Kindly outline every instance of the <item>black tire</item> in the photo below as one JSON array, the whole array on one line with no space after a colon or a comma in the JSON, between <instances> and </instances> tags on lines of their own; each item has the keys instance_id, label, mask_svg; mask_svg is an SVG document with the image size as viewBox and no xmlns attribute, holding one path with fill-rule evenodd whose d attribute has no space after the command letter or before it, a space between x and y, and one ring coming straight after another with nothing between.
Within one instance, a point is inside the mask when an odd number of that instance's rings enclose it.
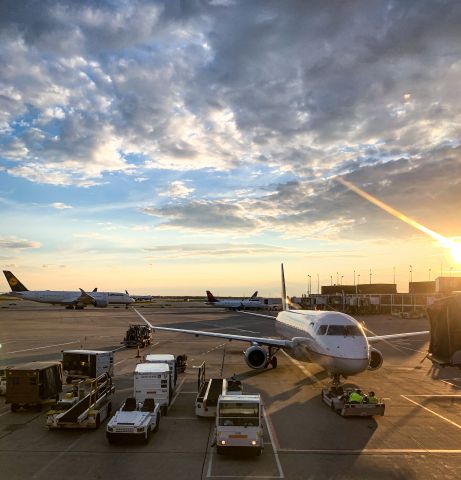
<instances>
[{"instance_id":1,"label":"black tire","mask_svg":"<svg viewBox=\"0 0 461 480\"><path fill-rule=\"evenodd\" d=\"M277 356L276 358L275 356L273 357L272 358L270 362L273 369L276 369L278 364Z\"/></svg>"},{"instance_id":2,"label":"black tire","mask_svg":"<svg viewBox=\"0 0 461 480\"><path fill-rule=\"evenodd\" d=\"M95 422L95 427L96 429L99 428L101 422L100 418L100 414L99 413L96 415Z\"/></svg>"},{"instance_id":3,"label":"black tire","mask_svg":"<svg viewBox=\"0 0 461 480\"><path fill-rule=\"evenodd\" d=\"M16 412L19 408L19 404L15 403L12 403L11 406L11 412Z\"/></svg>"},{"instance_id":4,"label":"black tire","mask_svg":"<svg viewBox=\"0 0 461 480\"><path fill-rule=\"evenodd\" d=\"M262 452L262 447L258 447L255 452L256 457L257 456L261 456Z\"/></svg>"},{"instance_id":5,"label":"black tire","mask_svg":"<svg viewBox=\"0 0 461 480\"><path fill-rule=\"evenodd\" d=\"M216 451L217 455L223 455L225 450L225 447L222 447L218 445L216 447Z\"/></svg>"},{"instance_id":6,"label":"black tire","mask_svg":"<svg viewBox=\"0 0 461 480\"><path fill-rule=\"evenodd\" d=\"M167 416L168 414L168 407L165 405L164 404L161 408L162 417L163 416Z\"/></svg>"},{"instance_id":7,"label":"black tire","mask_svg":"<svg viewBox=\"0 0 461 480\"><path fill-rule=\"evenodd\" d=\"M147 445L149 443L151 436L151 430L149 426L148 428L145 437L143 437L143 444Z\"/></svg>"},{"instance_id":8,"label":"black tire","mask_svg":"<svg viewBox=\"0 0 461 480\"><path fill-rule=\"evenodd\" d=\"M156 419L156 426L155 426L153 431L156 432L159 430L160 420L161 417L160 414L157 414Z\"/></svg>"},{"instance_id":9,"label":"black tire","mask_svg":"<svg viewBox=\"0 0 461 480\"><path fill-rule=\"evenodd\" d=\"M107 407L107 411L106 418L109 418L111 414L112 410L112 405L110 401Z\"/></svg>"},{"instance_id":10,"label":"black tire","mask_svg":"<svg viewBox=\"0 0 461 480\"><path fill-rule=\"evenodd\" d=\"M106 437L109 443L111 444L115 443L114 437L113 434L107 432L106 435Z\"/></svg>"}]
</instances>

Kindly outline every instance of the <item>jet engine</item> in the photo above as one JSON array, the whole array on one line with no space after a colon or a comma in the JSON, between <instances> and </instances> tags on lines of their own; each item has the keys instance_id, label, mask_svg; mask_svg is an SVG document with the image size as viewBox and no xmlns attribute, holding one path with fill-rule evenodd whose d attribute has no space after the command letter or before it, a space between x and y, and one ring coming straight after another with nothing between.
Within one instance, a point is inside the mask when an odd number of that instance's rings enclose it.
<instances>
[{"instance_id":1,"label":"jet engine","mask_svg":"<svg viewBox=\"0 0 461 480\"><path fill-rule=\"evenodd\" d=\"M107 299L96 299L94 302L94 306L98 308L105 308L107 307L109 302L108 301Z\"/></svg>"},{"instance_id":2,"label":"jet engine","mask_svg":"<svg viewBox=\"0 0 461 480\"><path fill-rule=\"evenodd\" d=\"M382 365L383 361L383 357L380 351L374 348L370 348L369 357L369 363L368 370L375 370L379 369Z\"/></svg>"},{"instance_id":3,"label":"jet engine","mask_svg":"<svg viewBox=\"0 0 461 480\"><path fill-rule=\"evenodd\" d=\"M257 345L253 345L244 352L245 360L248 366L254 369L262 369L266 366L268 358L268 354L263 348Z\"/></svg>"}]
</instances>

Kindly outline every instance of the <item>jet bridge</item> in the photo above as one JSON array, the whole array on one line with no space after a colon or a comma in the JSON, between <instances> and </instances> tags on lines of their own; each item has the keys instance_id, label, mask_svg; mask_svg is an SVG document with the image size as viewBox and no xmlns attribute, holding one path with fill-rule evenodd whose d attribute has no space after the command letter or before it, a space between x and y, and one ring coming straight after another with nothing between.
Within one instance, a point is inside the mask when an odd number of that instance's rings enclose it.
<instances>
[{"instance_id":1,"label":"jet bridge","mask_svg":"<svg viewBox=\"0 0 461 480\"><path fill-rule=\"evenodd\" d=\"M453 295L437 301L427 309L430 326L430 341L428 357L432 362L440 366L456 366L461 368L461 295Z\"/></svg>"}]
</instances>

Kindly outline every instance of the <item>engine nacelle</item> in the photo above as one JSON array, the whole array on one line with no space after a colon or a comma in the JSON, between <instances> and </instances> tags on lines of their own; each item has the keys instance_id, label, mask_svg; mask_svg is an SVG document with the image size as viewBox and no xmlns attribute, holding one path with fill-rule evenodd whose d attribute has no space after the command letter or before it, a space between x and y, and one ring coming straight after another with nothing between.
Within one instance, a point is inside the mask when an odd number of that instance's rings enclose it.
<instances>
[{"instance_id":1,"label":"engine nacelle","mask_svg":"<svg viewBox=\"0 0 461 480\"><path fill-rule=\"evenodd\" d=\"M261 347L257 345L253 345L244 352L245 360L248 366L254 369L262 369L266 366L268 359L268 353Z\"/></svg>"},{"instance_id":2,"label":"engine nacelle","mask_svg":"<svg viewBox=\"0 0 461 480\"><path fill-rule=\"evenodd\" d=\"M96 299L94 302L94 306L98 308L104 308L108 307L108 303L109 303L107 299Z\"/></svg>"},{"instance_id":3,"label":"engine nacelle","mask_svg":"<svg viewBox=\"0 0 461 480\"><path fill-rule=\"evenodd\" d=\"M382 366L383 362L383 357L380 351L374 348L370 348L369 359L369 363L368 370L376 370L380 368Z\"/></svg>"}]
</instances>

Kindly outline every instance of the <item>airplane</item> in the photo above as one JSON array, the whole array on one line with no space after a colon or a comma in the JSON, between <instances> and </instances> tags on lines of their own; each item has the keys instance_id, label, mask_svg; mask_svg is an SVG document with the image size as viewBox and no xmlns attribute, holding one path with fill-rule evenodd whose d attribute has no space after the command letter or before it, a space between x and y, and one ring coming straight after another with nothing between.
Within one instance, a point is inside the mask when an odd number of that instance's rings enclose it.
<instances>
[{"instance_id":1,"label":"airplane","mask_svg":"<svg viewBox=\"0 0 461 480\"><path fill-rule=\"evenodd\" d=\"M423 335L430 332L425 331L374 336L367 337L361 324L354 318L344 313L332 311L294 310L289 308L289 300L286 294L284 268L282 263L281 268L282 298L282 309L276 317L257 313L243 312L249 315L264 317L274 320L280 338L254 337L223 333L156 326L151 324L141 313L133 309L153 330L174 332L198 336L205 336L245 342L251 345L244 351L244 359L249 367L257 370L267 368L269 364L274 368L278 367L276 353L281 349L291 357L301 361L316 363L325 369L331 376L333 385L339 385L341 376L346 377L358 374L366 370L377 370L382 366L383 357L380 351L371 345L377 342Z\"/></svg>"},{"instance_id":2,"label":"airplane","mask_svg":"<svg viewBox=\"0 0 461 480\"><path fill-rule=\"evenodd\" d=\"M251 297L247 300L243 299L242 300L232 299L217 299L211 292L207 290L206 292L208 301L207 303L215 307L224 308L232 310L240 310L246 308L264 308L268 305L265 305L263 300L257 298L258 292L259 291L255 291Z\"/></svg>"},{"instance_id":3,"label":"airplane","mask_svg":"<svg viewBox=\"0 0 461 480\"><path fill-rule=\"evenodd\" d=\"M124 304L127 308L129 304L135 302L130 296L124 293L112 292L98 292L96 287L92 292L88 293L81 289L80 292L70 291L29 291L11 271L3 271L12 291L10 295L23 299L43 303L56 304L65 305L67 309L82 309L89 304L99 308L104 308L111 304Z\"/></svg>"}]
</instances>

